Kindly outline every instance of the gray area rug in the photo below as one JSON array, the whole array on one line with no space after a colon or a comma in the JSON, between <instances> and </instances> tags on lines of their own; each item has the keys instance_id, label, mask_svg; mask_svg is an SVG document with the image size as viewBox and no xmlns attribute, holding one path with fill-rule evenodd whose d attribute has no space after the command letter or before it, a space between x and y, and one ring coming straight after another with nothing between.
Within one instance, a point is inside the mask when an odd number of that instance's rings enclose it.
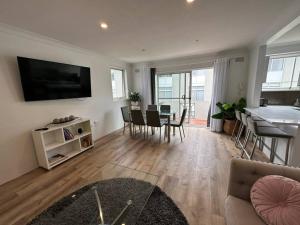
<instances>
[{"instance_id":1,"label":"gray area rug","mask_svg":"<svg viewBox=\"0 0 300 225\"><path fill-rule=\"evenodd\" d=\"M129 198L135 203L130 206L120 221L124 222L127 225L131 225L135 224L140 225L170 225L188 225L186 218L171 199L158 187L146 182L130 178L118 178L98 182L86 186L63 198L43 212L29 223L28 225L98 225L98 210L94 194L91 190L92 187L96 187L100 196L104 217L105 223L110 224L113 220L125 206Z\"/></svg>"}]
</instances>

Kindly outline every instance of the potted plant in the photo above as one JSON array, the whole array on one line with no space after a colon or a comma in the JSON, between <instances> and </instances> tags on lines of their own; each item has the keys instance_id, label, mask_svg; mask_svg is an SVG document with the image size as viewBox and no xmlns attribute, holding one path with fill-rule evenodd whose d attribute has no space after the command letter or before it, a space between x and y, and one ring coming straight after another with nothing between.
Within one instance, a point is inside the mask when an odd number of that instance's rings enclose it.
<instances>
[{"instance_id":1,"label":"potted plant","mask_svg":"<svg viewBox=\"0 0 300 225\"><path fill-rule=\"evenodd\" d=\"M141 96L140 96L139 92L130 92L129 95L129 100L131 101L131 105L137 106L141 100Z\"/></svg>"},{"instance_id":2,"label":"potted plant","mask_svg":"<svg viewBox=\"0 0 300 225\"><path fill-rule=\"evenodd\" d=\"M246 107L246 100L243 98L242 98L236 103L231 104L227 103L221 103L219 102L216 104L217 106L220 110L220 112L213 115L212 114L212 118L216 119L220 119L224 120L224 122L223 129L226 134L232 134L235 125L236 119L235 114L235 110L238 110L242 112L245 112L244 108Z\"/></svg>"}]
</instances>

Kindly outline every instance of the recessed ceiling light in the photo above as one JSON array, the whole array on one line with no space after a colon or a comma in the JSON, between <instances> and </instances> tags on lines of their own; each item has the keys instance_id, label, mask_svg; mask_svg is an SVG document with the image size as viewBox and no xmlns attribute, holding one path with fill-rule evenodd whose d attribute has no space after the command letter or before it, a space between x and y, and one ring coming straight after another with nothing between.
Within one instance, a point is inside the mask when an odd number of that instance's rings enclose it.
<instances>
[{"instance_id":1,"label":"recessed ceiling light","mask_svg":"<svg viewBox=\"0 0 300 225\"><path fill-rule=\"evenodd\" d=\"M104 22L102 22L101 21L100 26L102 29L107 29L108 28L108 24Z\"/></svg>"},{"instance_id":2,"label":"recessed ceiling light","mask_svg":"<svg viewBox=\"0 0 300 225\"><path fill-rule=\"evenodd\" d=\"M195 1L193 0L186 0L187 3L193 3Z\"/></svg>"},{"instance_id":3,"label":"recessed ceiling light","mask_svg":"<svg viewBox=\"0 0 300 225\"><path fill-rule=\"evenodd\" d=\"M140 50L143 52L144 52L147 50L145 49Z\"/></svg>"}]
</instances>

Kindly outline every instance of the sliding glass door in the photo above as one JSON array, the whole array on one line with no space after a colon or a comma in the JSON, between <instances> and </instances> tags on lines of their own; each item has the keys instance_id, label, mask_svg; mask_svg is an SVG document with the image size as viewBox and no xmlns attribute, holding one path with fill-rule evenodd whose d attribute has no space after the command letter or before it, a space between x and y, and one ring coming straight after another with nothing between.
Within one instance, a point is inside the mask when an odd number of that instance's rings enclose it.
<instances>
[{"instance_id":1,"label":"sliding glass door","mask_svg":"<svg viewBox=\"0 0 300 225\"><path fill-rule=\"evenodd\" d=\"M191 104L191 84L192 80L191 76L191 72L181 72L179 73L158 74L156 77L156 91L157 101L158 105L171 105L171 110L177 113L175 117L180 118L181 115L184 108L188 108L187 118L188 116L188 122L193 111Z\"/></svg>"}]
</instances>

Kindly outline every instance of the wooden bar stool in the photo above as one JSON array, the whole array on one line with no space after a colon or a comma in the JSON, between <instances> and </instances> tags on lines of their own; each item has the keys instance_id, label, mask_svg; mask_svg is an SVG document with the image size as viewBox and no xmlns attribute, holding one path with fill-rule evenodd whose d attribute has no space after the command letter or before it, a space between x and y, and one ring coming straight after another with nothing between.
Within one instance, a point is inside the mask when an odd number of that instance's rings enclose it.
<instances>
[{"instance_id":1,"label":"wooden bar stool","mask_svg":"<svg viewBox=\"0 0 300 225\"><path fill-rule=\"evenodd\" d=\"M249 135L246 139L245 142L245 146L246 147L242 148L242 153L241 158L245 154L250 160L252 159L256 148L257 142L261 140L262 137L272 138L272 141L281 138L287 139L287 144L286 148L284 164L287 165L289 156L289 150L290 142L293 137L294 136L290 135L276 127L272 126L258 126L258 122L254 121L251 117L247 117L247 124L248 128L252 133L255 137L254 144L251 152L249 156L246 150L247 143L249 139ZM274 162L275 154L275 144L272 144L271 148L270 159L271 162Z\"/></svg>"}]
</instances>

